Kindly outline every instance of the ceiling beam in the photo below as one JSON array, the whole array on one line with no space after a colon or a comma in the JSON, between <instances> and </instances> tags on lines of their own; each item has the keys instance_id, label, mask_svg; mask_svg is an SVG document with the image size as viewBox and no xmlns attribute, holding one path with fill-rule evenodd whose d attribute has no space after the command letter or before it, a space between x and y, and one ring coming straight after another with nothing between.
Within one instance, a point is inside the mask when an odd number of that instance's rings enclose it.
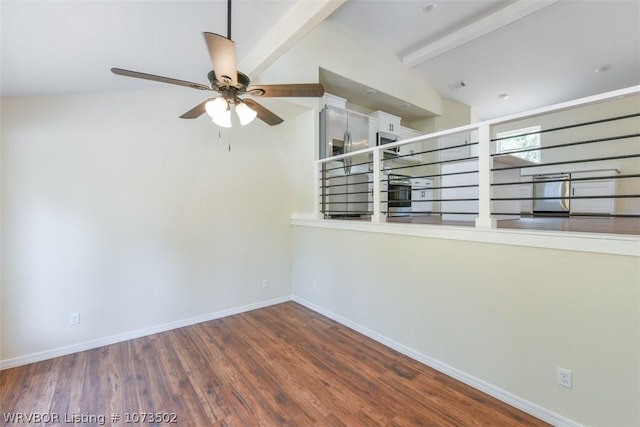
<instances>
[{"instance_id":1,"label":"ceiling beam","mask_svg":"<svg viewBox=\"0 0 640 427\"><path fill-rule=\"evenodd\" d=\"M251 79L256 77L296 43L343 4L347 0L298 0L284 16L281 20L274 25L269 33L264 36L240 62L238 68L243 70Z\"/></svg>"},{"instance_id":2,"label":"ceiling beam","mask_svg":"<svg viewBox=\"0 0 640 427\"><path fill-rule=\"evenodd\" d=\"M415 67L429 60L505 26L555 3L560 0L519 0L514 3L507 6L452 33L403 56L401 59L402 63L410 67Z\"/></svg>"}]
</instances>

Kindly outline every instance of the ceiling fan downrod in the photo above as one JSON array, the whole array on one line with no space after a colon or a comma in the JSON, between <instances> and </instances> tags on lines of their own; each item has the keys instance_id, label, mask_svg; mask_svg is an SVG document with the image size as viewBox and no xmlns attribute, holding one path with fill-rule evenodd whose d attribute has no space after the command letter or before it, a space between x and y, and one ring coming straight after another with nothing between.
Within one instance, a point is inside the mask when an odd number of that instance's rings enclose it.
<instances>
[{"instance_id":1,"label":"ceiling fan downrod","mask_svg":"<svg viewBox=\"0 0 640 427\"><path fill-rule=\"evenodd\" d=\"M227 0L227 37L230 41L231 39L231 0Z\"/></svg>"}]
</instances>

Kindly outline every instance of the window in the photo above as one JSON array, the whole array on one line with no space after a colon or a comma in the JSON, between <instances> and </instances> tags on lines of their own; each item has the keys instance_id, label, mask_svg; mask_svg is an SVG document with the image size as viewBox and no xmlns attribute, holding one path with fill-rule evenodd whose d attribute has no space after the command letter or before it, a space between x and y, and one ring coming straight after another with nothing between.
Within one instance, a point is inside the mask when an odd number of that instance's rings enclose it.
<instances>
[{"instance_id":1,"label":"window","mask_svg":"<svg viewBox=\"0 0 640 427\"><path fill-rule=\"evenodd\" d=\"M541 159L541 151L536 149L541 146L540 139L541 126L535 126L526 128L496 133L496 153L512 153L512 155L536 163L540 163Z\"/></svg>"}]
</instances>

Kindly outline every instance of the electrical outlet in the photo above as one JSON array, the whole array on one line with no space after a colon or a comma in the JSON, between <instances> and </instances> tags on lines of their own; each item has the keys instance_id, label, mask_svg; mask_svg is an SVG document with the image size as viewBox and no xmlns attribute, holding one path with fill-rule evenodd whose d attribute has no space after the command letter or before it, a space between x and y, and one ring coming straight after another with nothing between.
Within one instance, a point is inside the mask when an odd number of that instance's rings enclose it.
<instances>
[{"instance_id":1,"label":"electrical outlet","mask_svg":"<svg viewBox=\"0 0 640 427\"><path fill-rule=\"evenodd\" d=\"M568 388L572 388L572 372L569 370L562 368L558 367L557 370L557 383L562 386Z\"/></svg>"},{"instance_id":2,"label":"electrical outlet","mask_svg":"<svg viewBox=\"0 0 640 427\"><path fill-rule=\"evenodd\" d=\"M69 313L69 318L68 316L69 321L69 325L74 326L79 325L80 321L80 314L77 312L73 313Z\"/></svg>"},{"instance_id":3,"label":"electrical outlet","mask_svg":"<svg viewBox=\"0 0 640 427\"><path fill-rule=\"evenodd\" d=\"M268 286L268 280L266 279L265 278L262 282L262 288L267 288Z\"/></svg>"}]
</instances>

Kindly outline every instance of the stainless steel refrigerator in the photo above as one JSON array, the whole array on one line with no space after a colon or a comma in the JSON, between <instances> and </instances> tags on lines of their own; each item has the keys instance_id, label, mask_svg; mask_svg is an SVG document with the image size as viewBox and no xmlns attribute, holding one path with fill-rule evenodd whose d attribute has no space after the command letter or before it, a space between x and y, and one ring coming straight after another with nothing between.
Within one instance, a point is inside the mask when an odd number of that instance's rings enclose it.
<instances>
[{"instance_id":1,"label":"stainless steel refrigerator","mask_svg":"<svg viewBox=\"0 0 640 427\"><path fill-rule=\"evenodd\" d=\"M337 161L326 163L323 168L322 209L325 215L330 217L351 216L366 216L371 214L372 207L371 162L372 157L370 153L366 153ZM320 159L353 152L370 147L369 117L359 113L330 106L326 106L320 113Z\"/></svg>"}]
</instances>

